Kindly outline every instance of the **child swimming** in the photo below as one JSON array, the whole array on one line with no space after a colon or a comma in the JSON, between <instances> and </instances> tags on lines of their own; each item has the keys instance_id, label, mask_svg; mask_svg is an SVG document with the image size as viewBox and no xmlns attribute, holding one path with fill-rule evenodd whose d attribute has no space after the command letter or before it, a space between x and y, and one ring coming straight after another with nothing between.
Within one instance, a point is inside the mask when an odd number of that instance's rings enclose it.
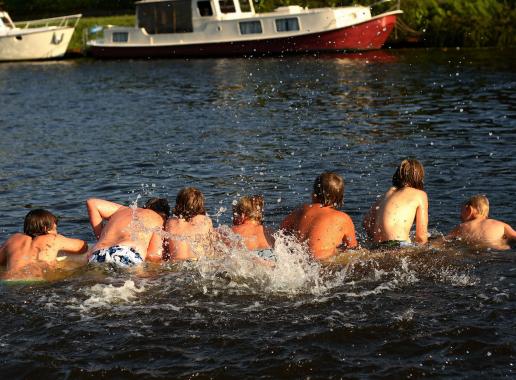
<instances>
[{"instance_id":1,"label":"child swimming","mask_svg":"<svg viewBox=\"0 0 516 380\"><path fill-rule=\"evenodd\" d=\"M309 250L315 259L322 260L330 258L337 253L337 248L356 248L357 244L354 225L349 215L336 209L343 205L344 183L343 178L334 172L325 172L318 176L314 182L312 196L312 203L304 205L290 213L281 224L281 229L294 234L300 241L308 243Z\"/></svg>"},{"instance_id":2,"label":"child swimming","mask_svg":"<svg viewBox=\"0 0 516 380\"><path fill-rule=\"evenodd\" d=\"M36 209L31 211L25 216L23 233L17 233L9 237L7 241L0 247L0 265L6 265L7 271L4 275L4 279L26 279L41 278L45 268L51 267L56 263L56 259L59 253L78 254L84 254L89 247L85 241L78 239L68 238L58 233L57 228L58 221L56 216L44 209Z\"/></svg>"},{"instance_id":3,"label":"child swimming","mask_svg":"<svg viewBox=\"0 0 516 380\"><path fill-rule=\"evenodd\" d=\"M262 225L263 220L264 200L263 196L258 195L241 197L237 203L233 208L233 224L232 231L242 237L243 241L247 250L255 252L259 256L266 259L273 259L273 254L271 247L275 243L270 231Z\"/></svg>"},{"instance_id":4,"label":"child swimming","mask_svg":"<svg viewBox=\"0 0 516 380\"><path fill-rule=\"evenodd\" d=\"M206 214L204 196L200 190L192 187L187 187L179 191L176 198L176 204L174 210L174 216L167 221L166 227L166 231L170 236L168 239L168 256L174 260L194 260L206 255L211 255L213 250L211 239L213 234L213 227L211 219Z\"/></svg>"},{"instance_id":5,"label":"child swimming","mask_svg":"<svg viewBox=\"0 0 516 380\"><path fill-rule=\"evenodd\" d=\"M123 267L141 264L145 260L158 262L162 260L163 240L161 232L170 212L168 201L163 198L150 198L142 208L133 208L105 200L92 198L87 201L87 207L91 226L98 240L89 256L89 263L112 263Z\"/></svg>"},{"instance_id":6,"label":"child swimming","mask_svg":"<svg viewBox=\"0 0 516 380\"><path fill-rule=\"evenodd\" d=\"M487 248L499 250L509 250L516 240L516 231L509 225L497 220L488 218L489 212L489 202L487 197L483 195L475 195L463 204L461 210L461 219L462 223L451 231L448 237L459 239L476 248Z\"/></svg>"},{"instance_id":7,"label":"child swimming","mask_svg":"<svg viewBox=\"0 0 516 380\"><path fill-rule=\"evenodd\" d=\"M410 231L415 220L416 226L415 243L425 244L428 239L428 198L424 188L424 168L418 160L412 159L407 159L402 161L395 171L392 180L392 186L370 209L364 219L363 225L369 238L373 240L380 247L394 248L410 243Z\"/></svg>"}]
</instances>

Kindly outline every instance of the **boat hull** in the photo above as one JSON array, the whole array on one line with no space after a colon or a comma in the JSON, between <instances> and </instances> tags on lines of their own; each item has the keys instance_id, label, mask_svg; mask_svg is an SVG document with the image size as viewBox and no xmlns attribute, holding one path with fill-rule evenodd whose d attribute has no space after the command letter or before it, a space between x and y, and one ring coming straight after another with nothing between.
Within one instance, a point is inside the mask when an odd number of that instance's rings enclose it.
<instances>
[{"instance_id":1,"label":"boat hull","mask_svg":"<svg viewBox=\"0 0 516 380\"><path fill-rule=\"evenodd\" d=\"M123 58L155 58L233 56L252 56L275 55L338 51L360 51L380 49L383 45L392 31L396 23L397 14L389 14L381 17L377 17L362 23L327 31L288 37L241 41L176 45L138 45L114 46L95 44L89 46L88 53L95 57L112 59Z\"/></svg>"},{"instance_id":2,"label":"boat hull","mask_svg":"<svg viewBox=\"0 0 516 380\"><path fill-rule=\"evenodd\" d=\"M63 28L56 28L51 30L28 32L23 30L19 33L11 33L6 35L0 36L0 61L36 60L58 58L64 56L74 31L73 27L65 27Z\"/></svg>"}]
</instances>

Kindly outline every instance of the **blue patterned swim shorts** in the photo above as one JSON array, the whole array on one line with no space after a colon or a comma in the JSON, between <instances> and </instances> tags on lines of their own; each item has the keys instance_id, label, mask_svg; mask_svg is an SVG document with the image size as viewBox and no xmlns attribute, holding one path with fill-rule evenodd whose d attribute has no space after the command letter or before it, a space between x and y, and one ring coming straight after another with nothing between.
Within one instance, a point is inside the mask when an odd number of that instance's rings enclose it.
<instances>
[{"instance_id":1,"label":"blue patterned swim shorts","mask_svg":"<svg viewBox=\"0 0 516 380\"><path fill-rule=\"evenodd\" d=\"M90 263L111 263L123 267L128 267L137 265L143 263L143 260L141 256L134 248L120 245L117 245L112 247L100 249L92 253L92 255L89 260Z\"/></svg>"}]
</instances>

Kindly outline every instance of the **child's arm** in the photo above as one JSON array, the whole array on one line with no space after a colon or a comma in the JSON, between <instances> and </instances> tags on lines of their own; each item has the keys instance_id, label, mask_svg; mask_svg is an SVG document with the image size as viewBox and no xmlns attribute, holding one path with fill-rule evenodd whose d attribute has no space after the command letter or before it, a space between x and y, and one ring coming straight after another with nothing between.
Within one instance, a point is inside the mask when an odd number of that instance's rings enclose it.
<instances>
[{"instance_id":1,"label":"child's arm","mask_svg":"<svg viewBox=\"0 0 516 380\"><path fill-rule=\"evenodd\" d=\"M516 232L510 225L506 224L504 224L504 234L508 240L516 240Z\"/></svg>"},{"instance_id":2,"label":"child's arm","mask_svg":"<svg viewBox=\"0 0 516 380\"><path fill-rule=\"evenodd\" d=\"M298 219L299 219L299 215L301 211L301 209L297 209L289 214L282 222L280 226L280 229L286 232L292 233L293 232L293 227Z\"/></svg>"},{"instance_id":3,"label":"child's arm","mask_svg":"<svg viewBox=\"0 0 516 380\"><path fill-rule=\"evenodd\" d=\"M92 198L87 200L87 206L90 223L97 239L99 239L102 229L102 221L108 219L117 211L123 206L119 204L99 199Z\"/></svg>"},{"instance_id":4,"label":"child's arm","mask_svg":"<svg viewBox=\"0 0 516 380\"><path fill-rule=\"evenodd\" d=\"M343 239L343 243L346 247L347 248L356 248L358 245L356 238L356 235L354 225L351 218L347 215L346 214L346 218L344 228L345 226L345 231Z\"/></svg>"},{"instance_id":5,"label":"child's arm","mask_svg":"<svg viewBox=\"0 0 516 380\"><path fill-rule=\"evenodd\" d=\"M421 197L420 203L416 211L416 232L415 239L417 243L425 244L428 240L428 201L427 194L423 193Z\"/></svg>"},{"instance_id":6,"label":"child's arm","mask_svg":"<svg viewBox=\"0 0 516 380\"><path fill-rule=\"evenodd\" d=\"M149 244L147 251L146 261L155 262L161 262L163 258L163 240L160 234L158 233L153 233L151 238Z\"/></svg>"},{"instance_id":7,"label":"child's arm","mask_svg":"<svg viewBox=\"0 0 516 380\"><path fill-rule=\"evenodd\" d=\"M82 254L88 251L88 243L80 239L68 238L62 235L57 235L58 239L59 248L58 250L66 253L75 254Z\"/></svg>"},{"instance_id":8,"label":"child's arm","mask_svg":"<svg viewBox=\"0 0 516 380\"><path fill-rule=\"evenodd\" d=\"M4 243L0 248L0 266L2 266L6 265L7 258L6 249L6 243Z\"/></svg>"},{"instance_id":9,"label":"child's arm","mask_svg":"<svg viewBox=\"0 0 516 380\"><path fill-rule=\"evenodd\" d=\"M380 203L381 199L380 197L374 204L373 204L365 216L363 220L363 224L362 224L365 230L368 237L373 238L374 234L373 230L376 222L376 212Z\"/></svg>"}]
</instances>

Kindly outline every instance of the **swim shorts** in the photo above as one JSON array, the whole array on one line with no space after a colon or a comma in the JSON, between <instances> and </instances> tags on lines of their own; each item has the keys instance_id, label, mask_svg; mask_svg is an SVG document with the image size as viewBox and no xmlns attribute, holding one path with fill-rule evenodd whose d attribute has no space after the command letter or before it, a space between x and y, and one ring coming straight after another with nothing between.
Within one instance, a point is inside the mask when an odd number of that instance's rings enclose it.
<instances>
[{"instance_id":1,"label":"swim shorts","mask_svg":"<svg viewBox=\"0 0 516 380\"><path fill-rule=\"evenodd\" d=\"M126 246L121 245L118 245L98 250L93 253L89 260L90 263L112 263L119 266L124 267L128 267L137 265L143 263L143 260L141 256L134 248Z\"/></svg>"},{"instance_id":2,"label":"swim shorts","mask_svg":"<svg viewBox=\"0 0 516 380\"><path fill-rule=\"evenodd\" d=\"M268 260L277 261L277 258L273 250L271 249L263 249L259 250L255 250L251 252L263 259Z\"/></svg>"},{"instance_id":3,"label":"swim shorts","mask_svg":"<svg viewBox=\"0 0 516 380\"><path fill-rule=\"evenodd\" d=\"M400 248L413 247L414 245L413 243L409 241L389 240L388 241L378 242L380 243L375 243L372 247L372 249L380 249L378 250L387 249L396 249Z\"/></svg>"}]
</instances>

